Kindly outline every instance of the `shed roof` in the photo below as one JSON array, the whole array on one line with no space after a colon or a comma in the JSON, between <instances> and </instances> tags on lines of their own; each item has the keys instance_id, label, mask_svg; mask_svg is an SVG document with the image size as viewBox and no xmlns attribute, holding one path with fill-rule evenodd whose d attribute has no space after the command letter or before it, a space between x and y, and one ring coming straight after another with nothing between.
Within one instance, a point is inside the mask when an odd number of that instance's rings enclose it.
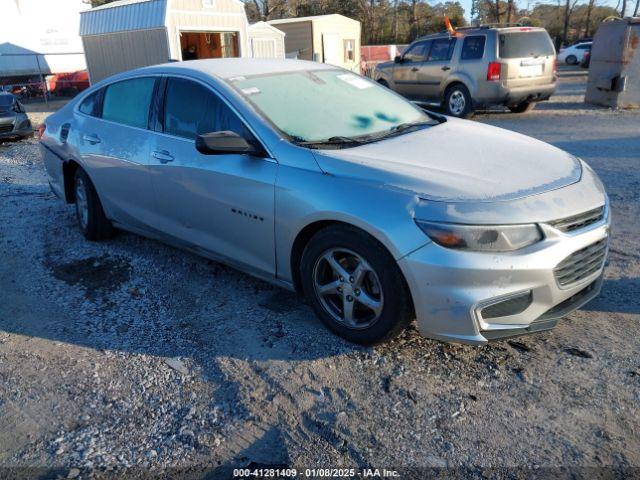
<instances>
[{"instance_id":1,"label":"shed roof","mask_svg":"<svg viewBox=\"0 0 640 480\"><path fill-rule=\"evenodd\" d=\"M309 21L326 20L332 18L341 17L342 19L346 19L356 23L360 23L360 22L351 18L338 14L329 14L325 15L322 15L292 18L288 18L273 20L269 20L268 23L272 25Z\"/></svg>"},{"instance_id":2,"label":"shed roof","mask_svg":"<svg viewBox=\"0 0 640 480\"><path fill-rule=\"evenodd\" d=\"M268 23L263 21L260 21L249 25L248 27L251 31L253 29L266 28L275 32L283 36L287 35L282 31L273 26Z\"/></svg>"},{"instance_id":3,"label":"shed roof","mask_svg":"<svg viewBox=\"0 0 640 480\"><path fill-rule=\"evenodd\" d=\"M81 12L80 23L80 36L103 34L122 31L156 28L165 26L165 22L167 6L167 0L120 0Z\"/></svg>"}]
</instances>

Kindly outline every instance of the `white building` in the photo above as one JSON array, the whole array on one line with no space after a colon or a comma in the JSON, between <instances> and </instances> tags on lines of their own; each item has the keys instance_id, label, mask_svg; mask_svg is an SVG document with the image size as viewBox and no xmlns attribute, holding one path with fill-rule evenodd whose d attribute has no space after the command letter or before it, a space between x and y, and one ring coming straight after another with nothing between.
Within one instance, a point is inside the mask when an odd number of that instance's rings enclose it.
<instances>
[{"instance_id":1,"label":"white building","mask_svg":"<svg viewBox=\"0 0 640 480\"><path fill-rule=\"evenodd\" d=\"M0 77L29 76L39 74L38 63L43 74L73 72L86 69L86 66L81 39L79 35L80 12L89 9L90 5L81 0L0 0Z\"/></svg>"}]
</instances>

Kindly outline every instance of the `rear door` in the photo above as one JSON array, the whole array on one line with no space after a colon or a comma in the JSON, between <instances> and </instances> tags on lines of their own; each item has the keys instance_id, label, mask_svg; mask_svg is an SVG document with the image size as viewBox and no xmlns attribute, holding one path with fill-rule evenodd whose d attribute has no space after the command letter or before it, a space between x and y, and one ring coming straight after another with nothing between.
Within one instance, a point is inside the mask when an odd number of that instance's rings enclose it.
<instances>
[{"instance_id":1,"label":"rear door","mask_svg":"<svg viewBox=\"0 0 640 480\"><path fill-rule=\"evenodd\" d=\"M451 69L451 62L456 43L456 37L452 38L443 38L433 40L426 59L422 64L418 73L418 82L420 86L418 95L427 100L440 100L440 86L447 77Z\"/></svg>"},{"instance_id":2,"label":"rear door","mask_svg":"<svg viewBox=\"0 0 640 480\"><path fill-rule=\"evenodd\" d=\"M523 27L518 30L498 31L498 54L503 67L501 78L507 87L513 88L553 83L554 73L555 48L546 30L536 30Z\"/></svg>"},{"instance_id":3,"label":"rear door","mask_svg":"<svg viewBox=\"0 0 640 480\"><path fill-rule=\"evenodd\" d=\"M204 155L196 150L195 139L198 134L219 131L233 131L244 137L248 142L262 148L259 141L231 107L210 87L191 79L180 77L168 77L164 89L164 100L160 106L160 117L150 154L150 165L155 193L160 230L198 249L213 253L261 273L275 274L274 229L274 191L278 164L274 159L240 154Z\"/></svg>"},{"instance_id":4,"label":"rear door","mask_svg":"<svg viewBox=\"0 0 640 480\"><path fill-rule=\"evenodd\" d=\"M430 40L413 43L403 54L401 63L396 64L393 71L393 79L397 92L406 97L411 99L420 98L420 85L418 79L420 68L425 60L431 44Z\"/></svg>"},{"instance_id":5,"label":"rear door","mask_svg":"<svg viewBox=\"0 0 640 480\"><path fill-rule=\"evenodd\" d=\"M153 224L154 202L148 170L151 133L149 128L150 116L150 109L159 77L149 76L119 81L109 85L81 104L77 112L75 125L71 127L70 136L73 144L77 146L83 164L97 191L110 218L121 224L145 229Z\"/></svg>"}]
</instances>

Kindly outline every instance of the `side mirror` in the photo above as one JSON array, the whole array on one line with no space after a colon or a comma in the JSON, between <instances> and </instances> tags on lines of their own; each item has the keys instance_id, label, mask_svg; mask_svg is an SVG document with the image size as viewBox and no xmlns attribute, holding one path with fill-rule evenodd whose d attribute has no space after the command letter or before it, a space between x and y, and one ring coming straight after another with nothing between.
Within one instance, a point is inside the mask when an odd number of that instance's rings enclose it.
<instances>
[{"instance_id":1,"label":"side mirror","mask_svg":"<svg viewBox=\"0 0 640 480\"><path fill-rule=\"evenodd\" d=\"M220 131L216 132L211 132L196 136L196 149L201 153L207 155L238 154L255 154L257 151L254 146L250 145L245 139L236 133L231 131Z\"/></svg>"},{"instance_id":2,"label":"side mirror","mask_svg":"<svg viewBox=\"0 0 640 480\"><path fill-rule=\"evenodd\" d=\"M394 57L394 63L399 64L403 62L402 56L398 55Z\"/></svg>"}]
</instances>

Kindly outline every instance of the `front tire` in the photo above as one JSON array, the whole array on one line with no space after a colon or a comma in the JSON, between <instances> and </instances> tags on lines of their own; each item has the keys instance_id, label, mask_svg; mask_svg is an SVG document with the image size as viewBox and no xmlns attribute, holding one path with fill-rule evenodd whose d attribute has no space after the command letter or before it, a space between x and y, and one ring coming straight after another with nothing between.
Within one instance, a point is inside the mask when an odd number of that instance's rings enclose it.
<instances>
[{"instance_id":1,"label":"front tire","mask_svg":"<svg viewBox=\"0 0 640 480\"><path fill-rule=\"evenodd\" d=\"M455 84L447 88L443 104L444 109L448 115L459 118L467 118L473 114L473 110L472 99L468 89L463 84Z\"/></svg>"},{"instance_id":2,"label":"front tire","mask_svg":"<svg viewBox=\"0 0 640 480\"><path fill-rule=\"evenodd\" d=\"M75 171L74 180L74 193L76 216L80 229L87 240L96 241L111 238L115 232L111 222L107 219L95 188L85 171L79 168Z\"/></svg>"},{"instance_id":3,"label":"front tire","mask_svg":"<svg viewBox=\"0 0 640 480\"><path fill-rule=\"evenodd\" d=\"M349 226L332 226L319 231L310 241L303 252L300 270L303 290L316 314L331 331L352 342L365 345L370 345L386 341L398 335L414 317L412 300L404 278L394 259L381 244L365 232Z\"/></svg>"}]
</instances>

